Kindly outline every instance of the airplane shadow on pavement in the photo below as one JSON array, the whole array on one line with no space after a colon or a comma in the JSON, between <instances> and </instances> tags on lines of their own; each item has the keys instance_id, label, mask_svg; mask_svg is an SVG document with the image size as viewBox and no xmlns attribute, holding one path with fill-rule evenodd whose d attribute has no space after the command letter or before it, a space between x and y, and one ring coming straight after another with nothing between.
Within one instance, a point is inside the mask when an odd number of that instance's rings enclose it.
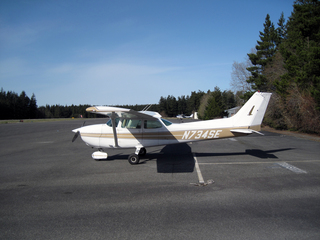
<instances>
[{"instance_id":1,"label":"airplane shadow on pavement","mask_svg":"<svg viewBox=\"0 0 320 240\"><path fill-rule=\"evenodd\" d=\"M278 157L273 154L273 153L291 150L295 148L287 148L271 150L264 151L259 149L246 149L245 152L225 153L195 153L193 154L189 145L185 143L181 143L183 144L168 145L163 148L160 153L156 158L157 160L157 173L182 173L193 172L195 167L195 163L194 154L199 157L204 156L230 156L234 155L238 156L245 155L251 155L251 156L263 159L277 159Z\"/></svg>"},{"instance_id":2,"label":"airplane shadow on pavement","mask_svg":"<svg viewBox=\"0 0 320 240\"><path fill-rule=\"evenodd\" d=\"M148 161L152 161L156 160L157 166L157 173L189 173L194 171L195 163L191 149L189 145L185 143L180 144L166 145L158 152L149 152L144 156L142 156L138 165L142 164L146 164ZM118 152L120 153L109 155L107 159L99 161L127 160L129 155Z\"/></svg>"},{"instance_id":3,"label":"airplane shadow on pavement","mask_svg":"<svg viewBox=\"0 0 320 240\"><path fill-rule=\"evenodd\" d=\"M160 173L189 173L194 171L195 163L191 149L189 145L185 143L181 143L183 144L179 144L169 145L165 146L156 157L157 163L157 172Z\"/></svg>"},{"instance_id":4,"label":"airplane shadow on pavement","mask_svg":"<svg viewBox=\"0 0 320 240\"><path fill-rule=\"evenodd\" d=\"M201 156L205 157L210 156L216 157L221 156L237 156L250 155L258 158L265 159L277 159L278 157L273 154L273 153L291 150L295 149L293 148L284 148L282 149L269 150L265 151L258 149L246 149L245 152L239 152L221 153L195 153L195 155L201 157Z\"/></svg>"},{"instance_id":5,"label":"airplane shadow on pavement","mask_svg":"<svg viewBox=\"0 0 320 240\"><path fill-rule=\"evenodd\" d=\"M160 152L150 152L145 155L147 156L141 157L140 164L144 164L150 161L156 160L157 168L157 173L189 173L194 172L195 166L195 162L194 155L198 157L208 157L239 156L243 156L247 155L255 157L262 159L275 159L279 158L275 155L273 153L291 150L295 148L286 148L270 150L251 149L247 149L243 152L235 152L213 153L198 153L196 152L192 153L191 148L187 143L181 143L179 144L167 145L162 148ZM120 153L109 157L104 161L123 160L127 160L128 155Z\"/></svg>"}]
</instances>

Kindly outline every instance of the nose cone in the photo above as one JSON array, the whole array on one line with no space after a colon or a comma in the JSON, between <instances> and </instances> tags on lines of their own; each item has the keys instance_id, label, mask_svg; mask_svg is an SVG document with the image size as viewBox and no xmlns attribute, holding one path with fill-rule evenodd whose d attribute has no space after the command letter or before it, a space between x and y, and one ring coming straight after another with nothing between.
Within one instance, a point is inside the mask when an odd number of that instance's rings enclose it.
<instances>
[{"instance_id":1,"label":"nose cone","mask_svg":"<svg viewBox=\"0 0 320 240\"><path fill-rule=\"evenodd\" d=\"M97 134L101 134L101 126L102 128L103 124L94 124L96 125L91 125L85 126L72 130L72 132L77 133L75 132L80 132L81 136L83 133L84 135L87 134L92 134L96 135Z\"/></svg>"},{"instance_id":2,"label":"nose cone","mask_svg":"<svg viewBox=\"0 0 320 240\"><path fill-rule=\"evenodd\" d=\"M104 124L98 124L94 125L84 126L83 127L72 130L75 134L77 136L79 136L80 135L82 140L89 146L94 147L100 147L100 141L101 129L103 125Z\"/></svg>"}]
</instances>

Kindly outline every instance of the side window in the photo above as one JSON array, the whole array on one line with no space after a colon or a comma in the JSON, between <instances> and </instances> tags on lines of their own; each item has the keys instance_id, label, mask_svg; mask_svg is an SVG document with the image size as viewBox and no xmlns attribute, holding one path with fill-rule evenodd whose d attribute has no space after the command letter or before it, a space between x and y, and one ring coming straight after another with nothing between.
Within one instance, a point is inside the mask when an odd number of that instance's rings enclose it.
<instances>
[{"instance_id":1,"label":"side window","mask_svg":"<svg viewBox=\"0 0 320 240\"><path fill-rule=\"evenodd\" d=\"M161 122L158 120L145 120L144 123L144 128L147 129L161 128L162 126Z\"/></svg>"},{"instance_id":2,"label":"side window","mask_svg":"<svg viewBox=\"0 0 320 240\"><path fill-rule=\"evenodd\" d=\"M136 129L140 129L141 127L141 120L133 119L124 119L123 118L121 127L124 128Z\"/></svg>"},{"instance_id":3,"label":"side window","mask_svg":"<svg viewBox=\"0 0 320 240\"><path fill-rule=\"evenodd\" d=\"M110 127L112 127L112 120L110 119L106 124ZM115 119L116 127L117 127L119 122L119 118L117 118Z\"/></svg>"}]
</instances>

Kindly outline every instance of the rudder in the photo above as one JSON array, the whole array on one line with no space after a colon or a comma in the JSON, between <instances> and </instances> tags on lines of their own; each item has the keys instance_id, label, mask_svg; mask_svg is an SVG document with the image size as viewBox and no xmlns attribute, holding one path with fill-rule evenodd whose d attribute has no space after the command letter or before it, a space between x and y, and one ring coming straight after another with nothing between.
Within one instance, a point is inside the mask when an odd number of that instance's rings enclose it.
<instances>
[{"instance_id":1,"label":"rudder","mask_svg":"<svg viewBox=\"0 0 320 240\"><path fill-rule=\"evenodd\" d=\"M240 127L257 128L256 130L260 131L260 126L262 122L264 116L272 93L268 93L256 92L245 104L232 118L233 118L233 126L236 127Z\"/></svg>"}]
</instances>

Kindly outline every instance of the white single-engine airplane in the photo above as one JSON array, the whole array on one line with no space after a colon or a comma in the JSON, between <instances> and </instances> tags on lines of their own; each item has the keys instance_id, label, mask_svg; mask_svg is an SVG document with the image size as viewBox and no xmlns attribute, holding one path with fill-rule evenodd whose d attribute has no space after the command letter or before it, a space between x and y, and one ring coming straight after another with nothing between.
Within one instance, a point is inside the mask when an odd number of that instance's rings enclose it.
<instances>
[{"instance_id":1,"label":"white single-engine airplane","mask_svg":"<svg viewBox=\"0 0 320 240\"><path fill-rule=\"evenodd\" d=\"M146 111L135 111L128 109L115 107L101 106L88 107L86 110L88 112L106 115L110 117L109 121L105 124L98 124L81 127L73 130L76 133L72 142L80 135L83 141L90 147L100 149L92 154L92 158L98 160L107 158L107 153L103 152L103 148L136 148L135 152L128 157L129 164L138 164L141 156L146 154L146 147L182 143L205 140L212 140L236 137L248 135L254 133L260 133L262 121L272 93L266 93L256 92L234 116L229 118L201 121L176 124L161 118L160 114L156 112Z\"/></svg>"}]
</instances>

